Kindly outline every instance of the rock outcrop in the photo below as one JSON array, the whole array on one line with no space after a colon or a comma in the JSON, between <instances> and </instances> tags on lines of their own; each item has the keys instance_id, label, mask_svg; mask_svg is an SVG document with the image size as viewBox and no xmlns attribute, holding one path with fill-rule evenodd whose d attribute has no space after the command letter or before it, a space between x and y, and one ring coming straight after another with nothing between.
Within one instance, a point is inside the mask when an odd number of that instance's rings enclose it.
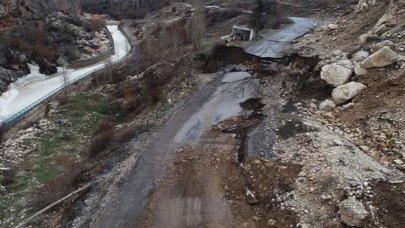
<instances>
[{"instance_id":1,"label":"rock outcrop","mask_svg":"<svg viewBox=\"0 0 405 228\"><path fill-rule=\"evenodd\" d=\"M5 91L7 90L8 85L27 73L28 73L28 69L22 67L20 70L20 67L14 64L12 64L13 58L13 56L11 52L7 47L0 44L0 94Z\"/></svg>"},{"instance_id":2,"label":"rock outcrop","mask_svg":"<svg viewBox=\"0 0 405 228\"><path fill-rule=\"evenodd\" d=\"M59 12L71 13L77 12L80 0L21 0L17 1L13 0L5 0L0 2L0 19L10 17L8 18L16 19L16 18L28 20L34 20L45 19L50 13L58 11Z\"/></svg>"}]
</instances>

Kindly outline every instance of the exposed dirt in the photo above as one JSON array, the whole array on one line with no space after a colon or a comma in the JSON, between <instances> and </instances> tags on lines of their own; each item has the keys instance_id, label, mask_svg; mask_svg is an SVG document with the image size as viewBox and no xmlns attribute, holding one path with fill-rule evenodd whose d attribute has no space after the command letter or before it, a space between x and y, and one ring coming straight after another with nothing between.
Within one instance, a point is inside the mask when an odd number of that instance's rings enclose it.
<instances>
[{"instance_id":1,"label":"exposed dirt","mask_svg":"<svg viewBox=\"0 0 405 228\"><path fill-rule=\"evenodd\" d=\"M299 51L305 55L319 55L323 56L331 53L336 50L346 51L352 53L360 48L358 37L371 29L386 11L388 7L388 2L382 1L378 1L376 5L365 12L357 14L358 13L353 13L355 9L351 9L346 15L339 15L339 17L329 17L323 26L315 28L313 32L305 36L299 40L298 44L293 47L294 51ZM329 30L325 27L330 23L334 23L338 22L339 27L335 30Z\"/></svg>"},{"instance_id":2,"label":"exposed dirt","mask_svg":"<svg viewBox=\"0 0 405 228\"><path fill-rule=\"evenodd\" d=\"M405 220L405 183L400 183L396 184L385 182L377 182L374 187L374 192L375 196L372 203L378 207L376 214L379 224L385 227L389 227L398 228L403 227L403 223Z\"/></svg>"},{"instance_id":3,"label":"exposed dirt","mask_svg":"<svg viewBox=\"0 0 405 228\"><path fill-rule=\"evenodd\" d=\"M297 218L293 212L280 207L279 194L284 194L292 190L295 179L300 170L299 166L274 162L264 159L248 158L239 164L237 157L242 143L243 130L236 134L229 134L216 130L211 130L204 135L199 142L192 146L177 152L177 160L162 184L154 195L148 208L148 212L144 223L144 227L265 227L284 227L297 224ZM233 119L232 122L239 122L244 130L252 124L252 120Z\"/></svg>"},{"instance_id":4,"label":"exposed dirt","mask_svg":"<svg viewBox=\"0 0 405 228\"><path fill-rule=\"evenodd\" d=\"M369 70L369 73L365 76L358 76L356 79L369 87L366 91L352 101L358 104L350 110L339 112L338 115L343 122L349 125L367 118L372 115L399 107L405 108L402 102L405 98L405 76L405 69L396 69L392 68L376 69Z\"/></svg>"}]
</instances>

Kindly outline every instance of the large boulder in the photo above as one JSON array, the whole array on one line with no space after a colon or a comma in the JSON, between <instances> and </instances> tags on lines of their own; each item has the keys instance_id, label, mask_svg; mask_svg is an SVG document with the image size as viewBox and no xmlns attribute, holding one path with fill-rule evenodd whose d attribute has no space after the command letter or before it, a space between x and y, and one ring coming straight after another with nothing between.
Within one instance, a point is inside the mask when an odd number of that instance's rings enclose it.
<instances>
[{"instance_id":1,"label":"large boulder","mask_svg":"<svg viewBox=\"0 0 405 228\"><path fill-rule=\"evenodd\" d=\"M360 202L354 197L351 197L339 203L339 208L340 220L345 224L352 227L362 227L365 221L369 215L369 212L365 209L364 205Z\"/></svg>"},{"instance_id":2,"label":"large boulder","mask_svg":"<svg viewBox=\"0 0 405 228\"><path fill-rule=\"evenodd\" d=\"M321 72L321 79L325 80L328 84L333 86L336 87L341 85L347 82L351 76L352 74L352 70L340 65L335 63L335 64L326 65L322 67Z\"/></svg>"},{"instance_id":3,"label":"large boulder","mask_svg":"<svg viewBox=\"0 0 405 228\"><path fill-rule=\"evenodd\" d=\"M349 82L349 83L339 86L333 90L332 95L333 100L335 104L341 104L351 99L360 93L366 88L368 88L366 86L360 83L356 82Z\"/></svg>"},{"instance_id":4,"label":"large boulder","mask_svg":"<svg viewBox=\"0 0 405 228\"><path fill-rule=\"evenodd\" d=\"M367 69L369 68L373 68L384 67L393 64L397 59L398 58L398 54L389 47L387 46L386 46L374 53L370 56L365 59L362 63L362 67Z\"/></svg>"}]
</instances>

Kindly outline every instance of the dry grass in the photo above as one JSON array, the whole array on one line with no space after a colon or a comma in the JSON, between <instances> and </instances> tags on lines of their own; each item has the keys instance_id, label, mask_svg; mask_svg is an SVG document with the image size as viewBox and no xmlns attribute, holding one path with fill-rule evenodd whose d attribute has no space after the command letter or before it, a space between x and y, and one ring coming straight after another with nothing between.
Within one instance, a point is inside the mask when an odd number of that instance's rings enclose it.
<instances>
[{"instance_id":1,"label":"dry grass","mask_svg":"<svg viewBox=\"0 0 405 228\"><path fill-rule=\"evenodd\" d=\"M32 191L34 201L31 203L37 208L42 208L56 201L69 193L74 190L74 184L79 174L85 170L85 166L84 163L76 161L71 158L67 156L63 156L58 159L57 163L63 164L64 173L60 175L53 178L41 185L34 188Z\"/></svg>"},{"instance_id":2,"label":"dry grass","mask_svg":"<svg viewBox=\"0 0 405 228\"><path fill-rule=\"evenodd\" d=\"M111 145L113 141L114 133L112 125L108 123L102 123L99 128L99 129L95 135L91 138L89 143L88 146L88 157L90 158L94 158L101 152Z\"/></svg>"},{"instance_id":3,"label":"dry grass","mask_svg":"<svg viewBox=\"0 0 405 228\"><path fill-rule=\"evenodd\" d=\"M93 31L100 32L106 25L106 21L103 19L88 19L88 21L90 24L88 28L85 28L89 31Z\"/></svg>"}]
</instances>

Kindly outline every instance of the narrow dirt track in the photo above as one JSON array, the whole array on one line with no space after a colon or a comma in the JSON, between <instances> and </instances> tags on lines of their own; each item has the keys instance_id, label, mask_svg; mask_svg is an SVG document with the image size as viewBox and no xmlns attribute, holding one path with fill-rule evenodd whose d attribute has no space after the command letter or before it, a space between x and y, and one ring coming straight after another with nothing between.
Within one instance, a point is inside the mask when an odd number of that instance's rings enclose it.
<instances>
[{"instance_id":1,"label":"narrow dirt track","mask_svg":"<svg viewBox=\"0 0 405 228\"><path fill-rule=\"evenodd\" d=\"M192 149L180 152L180 164L176 164L168 175L165 181L155 194L150 206L147 220L143 227L232 227L233 216L229 207L223 198L225 194L222 184L223 176L229 173L229 170L238 165L229 162L224 165L220 164L222 160L230 161L237 152L236 140L232 135L218 134L214 133L203 137Z\"/></svg>"},{"instance_id":2,"label":"narrow dirt track","mask_svg":"<svg viewBox=\"0 0 405 228\"><path fill-rule=\"evenodd\" d=\"M187 120L191 118L209 98L216 91L216 86L219 82L219 78L204 87L192 97L176 115L170 120L166 124L156 137L153 143L146 148L145 152L138 161L122 186L121 191L116 193L116 197L108 204L108 208L104 209L99 217L91 226L99 228L126 227L136 227L142 219L145 206L159 181L163 178L167 170L166 167L173 163L174 153L178 146L174 142L175 133L179 131Z\"/></svg>"}]
</instances>

